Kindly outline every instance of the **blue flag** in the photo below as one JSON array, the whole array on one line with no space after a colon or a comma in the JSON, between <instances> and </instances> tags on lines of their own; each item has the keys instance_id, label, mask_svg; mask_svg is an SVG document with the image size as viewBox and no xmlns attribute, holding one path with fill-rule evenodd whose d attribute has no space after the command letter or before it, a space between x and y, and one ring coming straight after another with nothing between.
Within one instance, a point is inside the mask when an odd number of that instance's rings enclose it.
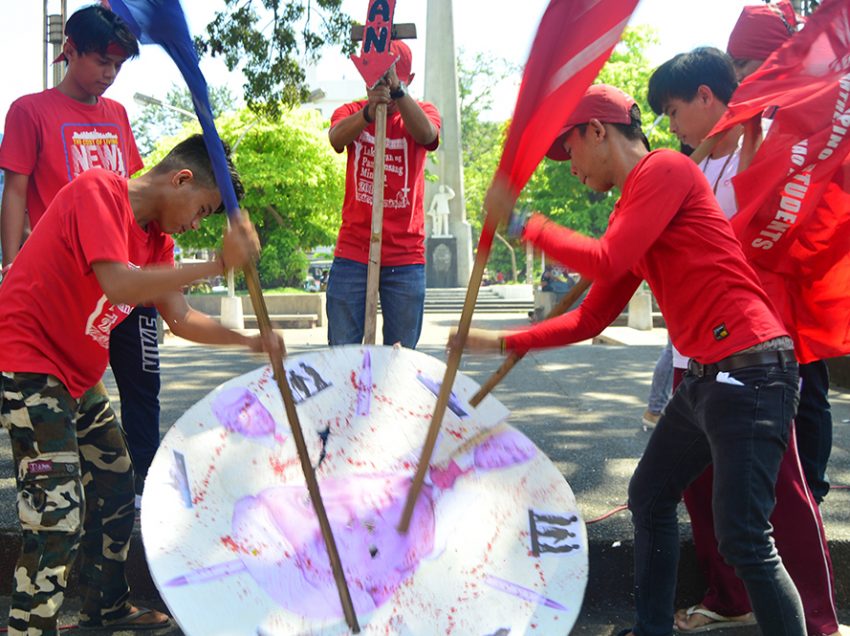
<instances>
[{"instance_id":1,"label":"blue flag","mask_svg":"<svg viewBox=\"0 0 850 636\"><path fill-rule=\"evenodd\" d=\"M199 67L199 60L179 0L110 0L112 10L124 20L142 44L160 44L175 63L186 81L193 99L194 107L201 125L205 142L212 164L216 180L228 215L233 215L238 209L238 203L231 179L222 142L215 127L206 81Z\"/></svg>"}]
</instances>

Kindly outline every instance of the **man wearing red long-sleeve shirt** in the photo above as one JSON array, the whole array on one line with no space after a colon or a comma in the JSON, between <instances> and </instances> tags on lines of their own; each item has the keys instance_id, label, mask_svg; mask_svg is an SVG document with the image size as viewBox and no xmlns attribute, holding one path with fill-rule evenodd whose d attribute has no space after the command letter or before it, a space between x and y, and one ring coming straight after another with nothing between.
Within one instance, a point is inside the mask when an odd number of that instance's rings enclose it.
<instances>
[{"instance_id":1,"label":"man wearing red long-sleeve shirt","mask_svg":"<svg viewBox=\"0 0 850 636\"><path fill-rule=\"evenodd\" d=\"M512 216L510 228L551 256L595 282L580 308L517 333L471 331L466 345L473 350L522 350L571 344L596 335L620 313L643 278L648 282L665 316L672 341L681 352L693 359L687 375L665 410L629 485L629 503L635 529L635 575L636 625L620 635L666 636L672 633L675 583L679 548L676 509L685 487L711 463L715 471L714 508L720 551L745 583L763 633L780 636L805 636L802 605L772 541L769 517L774 505L774 485L798 399L798 368L789 336L774 312L701 171L689 158L668 149L650 152L640 126L640 111L633 99L612 86L596 85L588 90L548 153L553 160L570 160L572 172L591 189L603 193L616 186L622 193L601 240L583 236L534 214L528 221ZM487 209L506 217L510 208L495 186L488 197Z\"/></svg>"}]
</instances>

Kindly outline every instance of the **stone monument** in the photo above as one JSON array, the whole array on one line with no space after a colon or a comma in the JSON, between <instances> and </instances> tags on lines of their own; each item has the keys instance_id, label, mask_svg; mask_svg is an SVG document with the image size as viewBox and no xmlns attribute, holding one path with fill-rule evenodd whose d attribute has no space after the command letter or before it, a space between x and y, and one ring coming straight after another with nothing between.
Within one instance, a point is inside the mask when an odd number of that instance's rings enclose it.
<instances>
[{"instance_id":1,"label":"stone monument","mask_svg":"<svg viewBox=\"0 0 850 636\"><path fill-rule=\"evenodd\" d=\"M424 99L435 104L442 115L441 144L436 153L436 162L429 162L428 170L437 176L436 183L426 182L426 201L442 196L440 188L444 187L455 195L444 201L449 214L443 218L449 227L430 228L426 246L426 258L438 258L440 267L449 266L454 275L426 276L428 286L467 286L473 264L471 228L466 219L461 152L460 117L452 0L428 0L427 11ZM437 236L435 229L452 237ZM428 267L425 272L430 272L439 264L435 262L434 268ZM447 262L446 251L452 252ZM438 208L442 203L438 200Z\"/></svg>"}]
</instances>

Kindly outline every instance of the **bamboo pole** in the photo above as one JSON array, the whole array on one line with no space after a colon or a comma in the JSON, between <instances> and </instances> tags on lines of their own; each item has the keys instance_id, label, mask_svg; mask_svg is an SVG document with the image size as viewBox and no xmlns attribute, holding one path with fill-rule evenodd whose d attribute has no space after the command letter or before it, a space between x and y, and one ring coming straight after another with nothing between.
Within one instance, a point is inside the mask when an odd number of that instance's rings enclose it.
<instances>
[{"instance_id":1,"label":"bamboo pole","mask_svg":"<svg viewBox=\"0 0 850 636\"><path fill-rule=\"evenodd\" d=\"M456 337L458 345L450 350L444 376L431 422L413 481L409 492L398 528L401 533L406 533L409 527L416 501L423 485L452 389L456 377L466 340L471 324L472 316L486 265L488 260L497 224L492 214L487 214L476 254Z\"/></svg>"},{"instance_id":2,"label":"bamboo pole","mask_svg":"<svg viewBox=\"0 0 850 636\"><path fill-rule=\"evenodd\" d=\"M385 176L386 134L387 108L386 104L378 104L375 117L376 135L373 180L371 232L367 279L363 344L375 344L376 340L377 320L377 308L379 295L381 260Z\"/></svg>"},{"instance_id":3,"label":"bamboo pole","mask_svg":"<svg viewBox=\"0 0 850 636\"><path fill-rule=\"evenodd\" d=\"M321 495L313 467L311 463L291 390L287 380L282 357L270 356L274 376L281 394L311 501L317 516L342 606L345 620L354 634L361 632L337 548ZM272 328L255 264L251 263L243 269L260 331L263 336L271 335ZM287 354L284 346L283 357Z\"/></svg>"}]
</instances>

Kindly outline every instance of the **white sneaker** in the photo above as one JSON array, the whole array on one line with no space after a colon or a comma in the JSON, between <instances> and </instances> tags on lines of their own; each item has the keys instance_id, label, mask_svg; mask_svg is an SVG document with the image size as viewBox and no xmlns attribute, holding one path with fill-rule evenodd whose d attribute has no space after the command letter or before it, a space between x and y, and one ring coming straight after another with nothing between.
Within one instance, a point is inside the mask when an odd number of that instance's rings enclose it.
<instances>
[{"instance_id":1,"label":"white sneaker","mask_svg":"<svg viewBox=\"0 0 850 636\"><path fill-rule=\"evenodd\" d=\"M648 410L642 415L642 422L643 430L646 431L654 429L659 420L661 414L652 412Z\"/></svg>"}]
</instances>

